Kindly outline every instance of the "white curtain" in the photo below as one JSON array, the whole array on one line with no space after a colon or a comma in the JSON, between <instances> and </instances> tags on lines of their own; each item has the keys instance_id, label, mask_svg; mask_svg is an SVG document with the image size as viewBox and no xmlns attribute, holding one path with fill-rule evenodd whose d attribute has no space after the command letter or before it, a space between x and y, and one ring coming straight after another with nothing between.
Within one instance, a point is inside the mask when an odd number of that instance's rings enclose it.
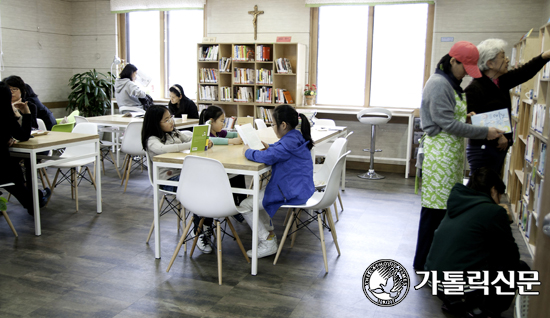
<instances>
[{"instance_id":1,"label":"white curtain","mask_svg":"<svg viewBox=\"0 0 550 318\"><path fill-rule=\"evenodd\" d=\"M135 11L148 11L157 10L162 11L182 9L203 9L205 4L206 0L110 0L111 10L112 13L121 13Z\"/></svg>"},{"instance_id":2,"label":"white curtain","mask_svg":"<svg viewBox=\"0 0 550 318\"><path fill-rule=\"evenodd\" d=\"M305 0L306 7L316 7L328 5L369 5L374 6L374 5L397 4L423 3L434 4L435 0L430 1L424 0L425 1L418 0L420 1L406 0Z\"/></svg>"}]
</instances>

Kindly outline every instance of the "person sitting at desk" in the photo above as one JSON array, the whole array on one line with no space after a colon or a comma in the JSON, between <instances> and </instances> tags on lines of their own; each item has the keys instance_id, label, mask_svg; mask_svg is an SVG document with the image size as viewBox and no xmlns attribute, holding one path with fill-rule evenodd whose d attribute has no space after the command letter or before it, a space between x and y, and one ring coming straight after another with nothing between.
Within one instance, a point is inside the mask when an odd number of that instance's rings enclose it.
<instances>
[{"instance_id":1,"label":"person sitting at desk","mask_svg":"<svg viewBox=\"0 0 550 318\"><path fill-rule=\"evenodd\" d=\"M315 191L313 179L313 163L310 150L314 145L311 134L309 121L304 114L299 114L291 105L280 105L275 108L273 114L275 124L274 129L276 136L281 139L273 144L269 145L263 142L265 148L261 150L254 150L245 145L243 149L244 154L248 160L262 163L272 166L271 178L265 189L260 191L259 197L249 197L241 203L239 207L245 207L247 211L241 214L252 229L253 213L253 199L258 200L259 208L258 237L259 241L257 255L258 259L277 253L277 239L274 233L271 219L280 207L285 204L294 205L305 204ZM301 118L301 131L295 129ZM252 254L250 249L247 253L250 258Z\"/></svg>"},{"instance_id":2,"label":"person sitting at desk","mask_svg":"<svg viewBox=\"0 0 550 318\"><path fill-rule=\"evenodd\" d=\"M10 86L9 87L11 92L11 101L12 105L19 102L26 102L28 106L31 113L31 127L36 129L38 128L37 117L37 106L31 101L26 99L26 89L25 84L21 78L17 76L10 76L3 79L3 82ZM13 108L14 113L20 124L22 119L21 113L19 112L18 108L14 107Z\"/></svg>"},{"instance_id":3,"label":"person sitting at desk","mask_svg":"<svg viewBox=\"0 0 550 318\"><path fill-rule=\"evenodd\" d=\"M439 280L443 280L443 271L458 271L464 273L464 280L467 281L467 271L488 271L489 282L495 281L498 271L503 271L507 276L508 271L528 271L529 267L520 258L519 250L512 233L510 225L511 221L505 208L499 205L501 196L505 191L505 186L496 171L483 167L476 170L466 186L457 182L452 189L447 204L447 212L435 233L425 266L425 270L437 271ZM465 295L444 295L442 291L438 292L438 297L444 301L443 309L449 311L457 313L470 312L472 317L499 317L500 313L508 309L514 297L514 293L510 295L496 295L495 285L491 285L488 290L490 294L485 296L482 289L469 290L465 288ZM503 292L514 291L500 281L497 285L501 287Z\"/></svg>"},{"instance_id":4,"label":"person sitting at desk","mask_svg":"<svg viewBox=\"0 0 550 318\"><path fill-rule=\"evenodd\" d=\"M170 101L168 105L168 110L169 108L171 114L178 118L182 117L185 113L189 119L198 119L199 117L198 110L196 104L184 94L184 90L178 83L169 88L170 94Z\"/></svg>"},{"instance_id":5,"label":"person sitting at desk","mask_svg":"<svg viewBox=\"0 0 550 318\"><path fill-rule=\"evenodd\" d=\"M26 208L29 214L34 215L32 196L32 188L29 183L26 187L21 168L17 160L13 160L10 154L9 148L18 141L26 141L30 138L31 126L31 113L29 108L27 102L15 102L13 105L21 115L21 125L19 124L12 107L12 95L9 87L5 82L0 82L0 166L2 170L0 173L0 184L10 183L14 183L14 186L5 187L6 190L15 196L18 201ZM48 191L39 191L39 198L41 207L45 205L51 193L48 188Z\"/></svg>"},{"instance_id":6,"label":"person sitting at desk","mask_svg":"<svg viewBox=\"0 0 550 318\"><path fill-rule=\"evenodd\" d=\"M45 125L47 130L50 131L53 126L57 124L56 118L53 114L39 99L37 94L33 90L31 86L25 83L24 85L26 90L25 100L32 102L37 108L37 118L42 119Z\"/></svg>"},{"instance_id":7,"label":"person sitting at desk","mask_svg":"<svg viewBox=\"0 0 550 318\"><path fill-rule=\"evenodd\" d=\"M143 107L139 99L140 98L146 98L146 92L141 89L138 85L134 83L137 75L137 67L132 64L127 64L124 68L115 82L115 96L119 109L122 107L126 107L131 108L126 110L120 110L123 114L130 111L139 111L143 112Z\"/></svg>"}]
</instances>

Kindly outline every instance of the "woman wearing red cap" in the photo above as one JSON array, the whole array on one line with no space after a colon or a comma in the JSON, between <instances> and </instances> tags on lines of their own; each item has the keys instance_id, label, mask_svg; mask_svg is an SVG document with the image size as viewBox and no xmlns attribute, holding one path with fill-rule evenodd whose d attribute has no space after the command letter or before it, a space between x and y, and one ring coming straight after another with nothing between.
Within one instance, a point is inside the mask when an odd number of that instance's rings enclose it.
<instances>
[{"instance_id":1,"label":"woman wearing red cap","mask_svg":"<svg viewBox=\"0 0 550 318\"><path fill-rule=\"evenodd\" d=\"M493 140L499 137L503 132L495 128L480 127L467 124L467 112L466 97L460 85L463 77L467 74L475 78L482 77L477 65L479 54L477 48L471 42L461 41L454 44L449 53L440 60L435 71L426 84L423 92L421 108L421 117L422 127L425 133L424 142L424 160L422 166L422 207L418 233L417 247L413 266L417 270L422 270L433 239L434 232L445 215L447 201L452 187L457 183L461 183L463 178L464 160L464 138Z\"/></svg>"},{"instance_id":2,"label":"woman wearing red cap","mask_svg":"<svg viewBox=\"0 0 550 318\"><path fill-rule=\"evenodd\" d=\"M507 44L503 39L489 39L482 42L477 46L480 56L478 63L482 76L473 80L465 90L468 107L468 111L474 112L478 114L503 109L507 109L511 117L511 100L509 90L514 87L523 83L535 76L550 59L550 50L535 57L527 63L513 71L508 71L509 61L504 52ZM467 148L467 156L471 172L483 167L490 168L500 174L508 148L513 144L513 133L508 133L495 140L490 141L486 139L470 139Z\"/></svg>"}]
</instances>

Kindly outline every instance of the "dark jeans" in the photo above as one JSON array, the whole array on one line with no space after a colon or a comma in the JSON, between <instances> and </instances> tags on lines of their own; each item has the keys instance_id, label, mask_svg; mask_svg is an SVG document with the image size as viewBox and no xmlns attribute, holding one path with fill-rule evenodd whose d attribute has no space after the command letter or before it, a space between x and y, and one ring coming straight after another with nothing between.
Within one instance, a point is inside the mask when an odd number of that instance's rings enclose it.
<instances>
[{"instance_id":1,"label":"dark jeans","mask_svg":"<svg viewBox=\"0 0 550 318\"><path fill-rule=\"evenodd\" d=\"M22 170L19 164L20 158L10 158L10 160L6 162L6 166L3 169L2 173L0 173L0 184L10 183L14 183L14 186L5 187L5 189L15 197L20 203L24 208L26 208L29 214L33 214L32 193L32 188L29 183L29 187L25 186L25 182Z\"/></svg>"},{"instance_id":2,"label":"dark jeans","mask_svg":"<svg viewBox=\"0 0 550 318\"><path fill-rule=\"evenodd\" d=\"M507 151L500 150L494 146L490 145L485 145L484 149L480 146L472 145L468 144L466 151L467 157L470 167L470 175L476 170L482 167L486 167L491 169L497 172L502 178L502 170Z\"/></svg>"},{"instance_id":3,"label":"dark jeans","mask_svg":"<svg viewBox=\"0 0 550 318\"><path fill-rule=\"evenodd\" d=\"M246 188L246 184L244 175L237 175L230 179L229 179L231 187L238 188ZM240 205L240 202L247 198L247 194L238 194L234 193L233 196L236 206ZM195 214L193 219L194 227L194 232L196 233L198 228L201 217ZM177 192L177 186L166 186L162 185L161 189L172 192ZM212 227L213 219L211 218L205 218L203 225ZM169 178L169 180L174 181L179 181L181 175L179 175Z\"/></svg>"},{"instance_id":4,"label":"dark jeans","mask_svg":"<svg viewBox=\"0 0 550 318\"><path fill-rule=\"evenodd\" d=\"M444 217L446 213L446 209L434 209L422 207L418 231L417 243L413 266L417 270L424 270L424 266L433 240L435 230L436 230Z\"/></svg>"}]
</instances>

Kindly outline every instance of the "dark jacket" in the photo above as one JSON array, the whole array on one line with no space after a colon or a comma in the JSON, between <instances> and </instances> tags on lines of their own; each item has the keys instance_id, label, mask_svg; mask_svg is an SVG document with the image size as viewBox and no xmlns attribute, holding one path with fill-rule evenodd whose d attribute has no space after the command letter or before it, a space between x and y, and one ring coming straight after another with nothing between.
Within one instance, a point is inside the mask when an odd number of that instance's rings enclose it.
<instances>
[{"instance_id":1,"label":"dark jacket","mask_svg":"<svg viewBox=\"0 0 550 318\"><path fill-rule=\"evenodd\" d=\"M187 114L189 119L199 119L198 109L195 103L190 99L185 96L180 100L179 106L170 102L168 106L169 106L169 110L172 115L173 115L177 118L181 118L182 113L183 114Z\"/></svg>"},{"instance_id":2,"label":"dark jacket","mask_svg":"<svg viewBox=\"0 0 550 318\"><path fill-rule=\"evenodd\" d=\"M0 182L3 183L12 182L11 175L16 172L11 170L12 164L10 158L10 153L8 143L12 137L20 141L26 141L30 138L31 124L31 114L22 114L22 123L21 127L12 112L9 116L1 116L0 121L0 166L2 170L0 174ZM2 106L3 107L11 107L10 105ZM6 169L10 169L7 172Z\"/></svg>"},{"instance_id":3,"label":"dark jacket","mask_svg":"<svg viewBox=\"0 0 550 318\"><path fill-rule=\"evenodd\" d=\"M57 124L56 119L53 114L46 106L42 104L37 95L29 85L25 83L26 91L26 95L25 100L33 103L36 107L36 117L43 120L47 129L47 130L51 130L52 126Z\"/></svg>"},{"instance_id":4,"label":"dark jacket","mask_svg":"<svg viewBox=\"0 0 550 318\"><path fill-rule=\"evenodd\" d=\"M303 137L300 131L296 130L291 130L277 142L273 144L266 150L262 151L258 150L248 149L245 153L246 158L253 161L267 164L272 166L272 173L271 178L267 185L262 203L265 210L272 217L282 205L288 204L293 205L304 204L312 196L315 191L313 179L313 164L310 150L307 148L308 143Z\"/></svg>"},{"instance_id":5,"label":"dark jacket","mask_svg":"<svg viewBox=\"0 0 550 318\"><path fill-rule=\"evenodd\" d=\"M537 72L549 61L544 59L539 55L524 65L503 75L498 78L499 86L483 73L481 78L474 79L465 90L468 107L468 112L474 112L478 114L503 109L507 109L511 120L511 99L509 90L514 87L527 81L537 74ZM469 143L476 146L489 145L497 147L498 143L498 139L490 141L483 139L470 139ZM509 133L505 134L510 146L513 142L513 134Z\"/></svg>"},{"instance_id":6,"label":"dark jacket","mask_svg":"<svg viewBox=\"0 0 550 318\"><path fill-rule=\"evenodd\" d=\"M433 241L425 266L425 270L437 270L441 276L441 271L468 271L491 270L514 270L519 264L520 255L511 230L510 223L505 209L494 202L492 198L487 195L457 183L452 189L447 204L447 212L435 233Z\"/></svg>"}]
</instances>

